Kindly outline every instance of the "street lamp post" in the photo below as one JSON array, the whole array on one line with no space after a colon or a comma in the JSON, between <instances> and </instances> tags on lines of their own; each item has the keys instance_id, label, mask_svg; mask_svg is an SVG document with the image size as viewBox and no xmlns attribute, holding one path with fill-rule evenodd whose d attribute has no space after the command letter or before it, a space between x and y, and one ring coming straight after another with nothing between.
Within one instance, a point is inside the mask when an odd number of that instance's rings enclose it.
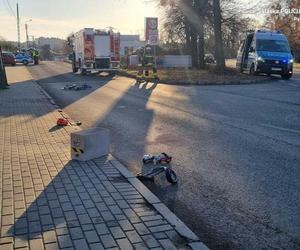
<instances>
[{"instance_id":1,"label":"street lamp post","mask_svg":"<svg viewBox=\"0 0 300 250\"><path fill-rule=\"evenodd\" d=\"M35 39L35 37L33 36L28 36L31 37L32 41L32 44L33 48L36 48Z\"/></svg>"},{"instance_id":2,"label":"street lamp post","mask_svg":"<svg viewBox=\"0 0 300 250\"><path fill-rule=\"evenodd\" d=\"M29 41L28 28L28 24L26 24L32 21L32 19L29 19L29 20L25 22L25 26L26 36L26 44L28 50L29 48Z\"/></svg>"}]
</instances>

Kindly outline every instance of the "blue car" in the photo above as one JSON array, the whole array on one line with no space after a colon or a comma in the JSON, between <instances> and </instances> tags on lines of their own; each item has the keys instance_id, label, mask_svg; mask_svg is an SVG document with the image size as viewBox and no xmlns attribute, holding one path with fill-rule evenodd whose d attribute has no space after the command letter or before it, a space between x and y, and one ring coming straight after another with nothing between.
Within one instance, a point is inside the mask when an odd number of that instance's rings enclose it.
<instances>
[{"instance_id":1,"label":"blue car","mask_svg":"<svg viewBox=\"0 0 300 250\"><path fill-rule=\"evenodd\" d=\"M28 65L29 63L33 63L33 60L30 55L29 55L25 53L16 53L15 55L15 59L16 63L23 63L24 65Z\"/></svg>"}]
</instances>

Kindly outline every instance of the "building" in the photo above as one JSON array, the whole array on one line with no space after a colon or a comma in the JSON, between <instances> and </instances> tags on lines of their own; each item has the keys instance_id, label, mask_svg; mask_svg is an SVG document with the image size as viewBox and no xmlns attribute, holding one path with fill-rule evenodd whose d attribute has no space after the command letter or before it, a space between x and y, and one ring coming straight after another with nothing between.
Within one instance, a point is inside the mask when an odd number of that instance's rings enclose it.
<instances>
[{"instance_id":1,"label":"building","mask_svg":"<svg viewBox=\"0 0 300 250\"><path fill-rule=\"evenodd\" d=\"M55 51L59 51L63 48L65 43L66 43L66 40L65 40L58 38L38 37L40 38L35 39L35 43L40 47L45 45L49 45L51 50Z\"/></svg>"},{"instance_id":2,"label":"building","mask_svg":"<svg viewBox=\"0 0 300 250\"><path fill-rule=\"evenodd\" d=\"M120 40L120 52L121 56L124 56L127 49L134 51L143 45L143 44L140 40L140 36L138 35L121 35Z\"/></svg>"}]
</instances>

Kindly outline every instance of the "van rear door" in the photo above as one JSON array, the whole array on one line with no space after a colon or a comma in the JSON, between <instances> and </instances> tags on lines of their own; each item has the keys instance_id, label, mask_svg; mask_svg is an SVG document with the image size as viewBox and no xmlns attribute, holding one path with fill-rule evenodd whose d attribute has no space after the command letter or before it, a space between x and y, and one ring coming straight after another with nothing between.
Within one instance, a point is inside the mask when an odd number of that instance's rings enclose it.
<instances>
[{"instance_id":1,"label":"van rear door","mask_svg":"<svg viewBox=\"0 0 300 250\"><path fill-rule=\"evenodd\" d=\"M254 34L255 33L251 33L253 32L247 34L245 39L241 47L239 52L238 53L237 62L237 66L241 73L243 70L247 69L249 53L249 49L253 40Z\"/></svg>"},{"instance_id":2,"label":"van rear door","mask_svg":"<svg viewBox=\"0 0 300 250\"><path fill-rule=\"evenodd\" d=\"M238 51L236 63L236 68L241 72L243 71L242 64L243 52L245 44L245 38L242 42Z\"/></svg>"}]
</instances>

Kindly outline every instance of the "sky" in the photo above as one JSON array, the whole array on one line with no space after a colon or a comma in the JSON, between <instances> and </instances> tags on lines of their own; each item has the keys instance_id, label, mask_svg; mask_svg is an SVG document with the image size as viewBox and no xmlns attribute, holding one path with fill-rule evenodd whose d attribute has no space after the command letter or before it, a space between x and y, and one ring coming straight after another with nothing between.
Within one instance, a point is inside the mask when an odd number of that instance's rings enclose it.
<instances>
[{"instance_id":1,"label":"sky","mask_svg":"<svg viewBox=\"0 0 300 250\"><path fill-rule=\"evenodd\" d=\"M25 41L25 24L28 20L33 19L28 24L29 35L36 38L41 36L48 37L56 37L65 39L70 32L75 32L85 27L98 28L105 28L110 26L115 28L123 34L138 34L142 35L144 31L144 17L154 17L159 16L154 2L150 0L0 0L0 35L7 40L17 41L17 35L16 12L16 4L18 1L21 21L20 27L21 29L21 41Z\"/></svg>"}]
</instances>

